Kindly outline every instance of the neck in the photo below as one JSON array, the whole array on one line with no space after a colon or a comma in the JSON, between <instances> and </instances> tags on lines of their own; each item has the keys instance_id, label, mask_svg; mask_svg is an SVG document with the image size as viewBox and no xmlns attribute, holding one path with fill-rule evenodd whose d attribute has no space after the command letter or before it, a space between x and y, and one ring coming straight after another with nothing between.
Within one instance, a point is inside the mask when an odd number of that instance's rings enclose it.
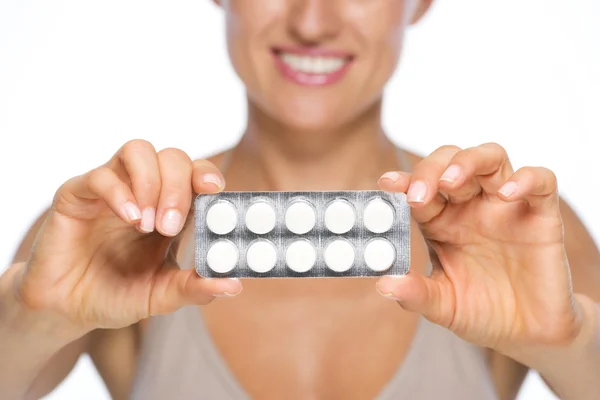
<instances>
[{"instance_id":1,"label":"neck","mask_svg":"<svg viewBox=\"0 0 600 400\"><path fill-rule=\"evenodd\" d=\"M284 125L265 114L254 105L248 104L248 125L246 131L237 147L233 150L230 167L226 174L229 187L238 190L269 190L282 191L305 190L351 190L376 188L377 180L382 173L399 167L395 147L386 137L381 126L381 103L378 103L346 125L338 129L321 132L295 129Z\"/></svg>"}]
</instances>

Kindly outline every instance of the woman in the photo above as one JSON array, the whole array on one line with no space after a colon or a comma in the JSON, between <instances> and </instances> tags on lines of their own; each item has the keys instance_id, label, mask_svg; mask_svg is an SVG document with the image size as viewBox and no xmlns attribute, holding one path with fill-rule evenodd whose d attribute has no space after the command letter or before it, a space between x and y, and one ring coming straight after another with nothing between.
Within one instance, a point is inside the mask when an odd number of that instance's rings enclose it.
<instances>
[{"instance_id":1,"label":"woman","mask_svg":"<svg viewBox=\"0 0 600 400\"><path fill-rule=\"evenodd\" d=\"M52 206L25 238L10 269L0 278L0 358L11 361L0 366L0 388L4 399L39 398L61 382L82 352L89 352L114 399L237 399L249 397L260 399L505 399L514 398L528 368L537 369L556 392L565 399L597 399L600 395L600 345L599 340L600 256L588 233L568 206L558 198L554 175L548 169L527 167L514 172L504 150L494 143L468 149L445 145L423 159L393 147L382 132L380 115L383 91L400 55L404 30L424 15L432 0L367 1L363 0L224 0L230 60L247 88L249 112L246 132L236 148L206 160L193 161L179 149L156 150L142 139L125 144L106 164L66 182L57 192ZM301 190L372 189L406 192L414 218L411 273L402 278L251 280L237 280L201 279L193 269L193 241L189 211L194 193L216 193L226 188L230 190Z\"/></svg>"}]
</instances>

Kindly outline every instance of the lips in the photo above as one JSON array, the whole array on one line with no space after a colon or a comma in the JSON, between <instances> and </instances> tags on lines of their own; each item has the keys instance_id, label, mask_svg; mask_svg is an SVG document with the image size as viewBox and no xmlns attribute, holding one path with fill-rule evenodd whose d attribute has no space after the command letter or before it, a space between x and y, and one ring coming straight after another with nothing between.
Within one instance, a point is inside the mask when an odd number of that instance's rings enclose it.
<instances>
[{"instance_id":1,"label":"lips","mask_svg":"<svg viewBox=\"0 0 600 400\"><path fill-rule=\"evenodd\" d=\"M322 86L334 84L338 81L346 74L354 59L353 55L347 53L330 51L319 49L297 48L274 48L273 53L276 64L279 70L285 78L297 84L305 86Z\"/></svg>"}]
</instances>

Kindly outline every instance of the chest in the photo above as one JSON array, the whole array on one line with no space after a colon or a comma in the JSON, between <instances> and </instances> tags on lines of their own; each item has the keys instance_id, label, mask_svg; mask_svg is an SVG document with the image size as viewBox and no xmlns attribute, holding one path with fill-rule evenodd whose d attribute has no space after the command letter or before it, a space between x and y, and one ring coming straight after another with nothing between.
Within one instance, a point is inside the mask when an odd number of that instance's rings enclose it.
<instances>
[{"instance_id":1,"label":"chest","mask_svg":"<svg viewBox=\"0 0 600 400\"><path fill-rule=\"evenodd\" d=\"M245 280L243 293L231 299L219 299L200 311L212 343L237 382L251 398L270 399L326 399L330 398L359 399L375 398L399 370L413 342L419 320L417 315L405 312L394 302L380 296L375 289L376 278L354 278L350 279L331 279ZM413 234L411 247L412 269L424 274L429 261L426 247L420 235ZM193 255L190 251L181 261L183 265L193 265ZM183 248L192 249L190 235L183 241Z\"/></svg>"},{"instance_id":2,"label":"chest","mask_svg":"<svg viewBox=\"0 0 600 400\"><path fill-rule=\"evenodd\" d=\"M395 303L382 298L374 290L375 280L351 280L249 281L245 283L244 293L239 298L217 301L202 311L205 323L215 346L235 378L252 398L273 399L375 398L398 370L407 353L415 333L418 319L415 315L404 312Z\"/></svg>"}]
</instances>

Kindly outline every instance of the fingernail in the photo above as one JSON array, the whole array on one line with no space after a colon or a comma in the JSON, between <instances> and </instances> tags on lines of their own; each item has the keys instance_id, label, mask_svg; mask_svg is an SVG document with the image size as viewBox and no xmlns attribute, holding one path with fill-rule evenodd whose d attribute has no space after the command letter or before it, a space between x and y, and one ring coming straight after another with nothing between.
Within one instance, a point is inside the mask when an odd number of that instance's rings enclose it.
<instances>
[{"instance_id":1,"label":"fingernail","mask_svg":"<svg viewBox=\"0 0 600 400\"><path fill-rule=\"evenodd\" d=\"M506 197L510 197L515 194L516 190L517 190L517 186L516 182L512 181L508 181L510 182L507 182L500 188L499 193Z\"/></svg>"},{"instance_id":2,"label":"fingernail","mask_svg":"<svg viewBox=\"0 0 600 400\"><path fill-rule=\"evenodd\" d=\"M165 212L162 219L162 231L166 234L171 236L175 236L180 232L182 225L182 221L183 219L181 214L178 210L170 209Z\"/></svg>"},{"instance_id":3,"label":"fingernail","mask_svg":"<svg viewBox=\"0 0 600 400\"><path fill-rule=\"evenodd\" d=\"M221 292L223 293L218 293L214 295L214 297L223 298L234 297L238 295L239 293L240 292L232 294L228 292Z\"/></svg>"},{"instance_id":4,"label":"fingernail","mask_svg":"<svg viewBox=\"0 0 600 400\"><path fill-rule=\"evenodd\" d=\"M140 229L145 232L150 233L154 231L155 225L155 209L150 207L143 209L142 216L142 218L140 224Z\"/></svg>"},{"instance_id":5,"label":"fingernail","mask_svg":"<svg viewBox=\"0 0 600 400\"><path fill-rule=\"evenodd\" d=\"M461 173L461 170L460 166L456 165L450 165L443 174L440 179L442 181L446 181L452 183L456 182L460 177Z\"/></svg>"},{"instance_id":6,"label":"fingernail","mask_svg":"<svg viewBox=\"0 0 600 400\"><path fill-rule=\"evenodd\" d=\"M139 209L135 204L131 202L128 202L124 204L123 208L126 215L129 219L131 221L136 221L141 219L142 217L141 213Z\"/></svg>"},{"instance_id":7,"label":"fingernail","mask_svg":"<svg viewBox=\"0 0 600 400\"><path fill-rule=\"evenodd\" d=\"M423 203L427 194L427 184L422 181L416 181L411 184L407 193L407 201L415 203Z\"/></svg>"},{"instance_id":8,"label":"fingernail","mask_svg":"<svg viewBox=\"0 0 600 400\"><path fill-rule=\"evenodd\" d=\"M401 177L401 175L397 172L393 171L385 173L381 176L380 181L384 179L386 179L390 180L394 183L398 181Z\"/></svg>"},{"instance_id":9,"label":"fingernail","mask_svg":"<svg viewBox=\"0 0 600 400\"><path fill-rule=\"evenodd\" d=\"M216 297L232 297L236 296L240 294L243 288L240 280L235 278L228 279L219 279L216 285L217 292L213 295Z\"/></svg>"},{"instance_id":10,"label":"fingernail","mask_svg":"<svg viewBox=\"0 0 600 400\"><path fill-rule=\"evenodd\" d=\"M403 277L383 277L376 285L376 289L379 294L388 299L398 301L402 301L399 297L393 293L396 287L393 281Z\"/></svg>"},{"instance_id":11,"label":"fingernail","mask_svg":"<svg viewBox=\"0 0 600 400\"><path fill-rule=\"evenodd\" d=\"M207 173L203 175L202 179L203 183L212 184L216 186L220 190L222 190L224 186L223 184L223 180L216 174L212 173Z\"/></svg>"},{"instance_id":12,"label":"fingernail","mask_svg":"<svg viewBox=\"0 0 600 400\"><path fill-rule=\"evenodd\" d=\"M396 297L392 294L391 293L385 294L381 292L379 292L380 295L387 299L395 301L401 301L401 299L397 297Z\"/></svg>"}]
</instances>

